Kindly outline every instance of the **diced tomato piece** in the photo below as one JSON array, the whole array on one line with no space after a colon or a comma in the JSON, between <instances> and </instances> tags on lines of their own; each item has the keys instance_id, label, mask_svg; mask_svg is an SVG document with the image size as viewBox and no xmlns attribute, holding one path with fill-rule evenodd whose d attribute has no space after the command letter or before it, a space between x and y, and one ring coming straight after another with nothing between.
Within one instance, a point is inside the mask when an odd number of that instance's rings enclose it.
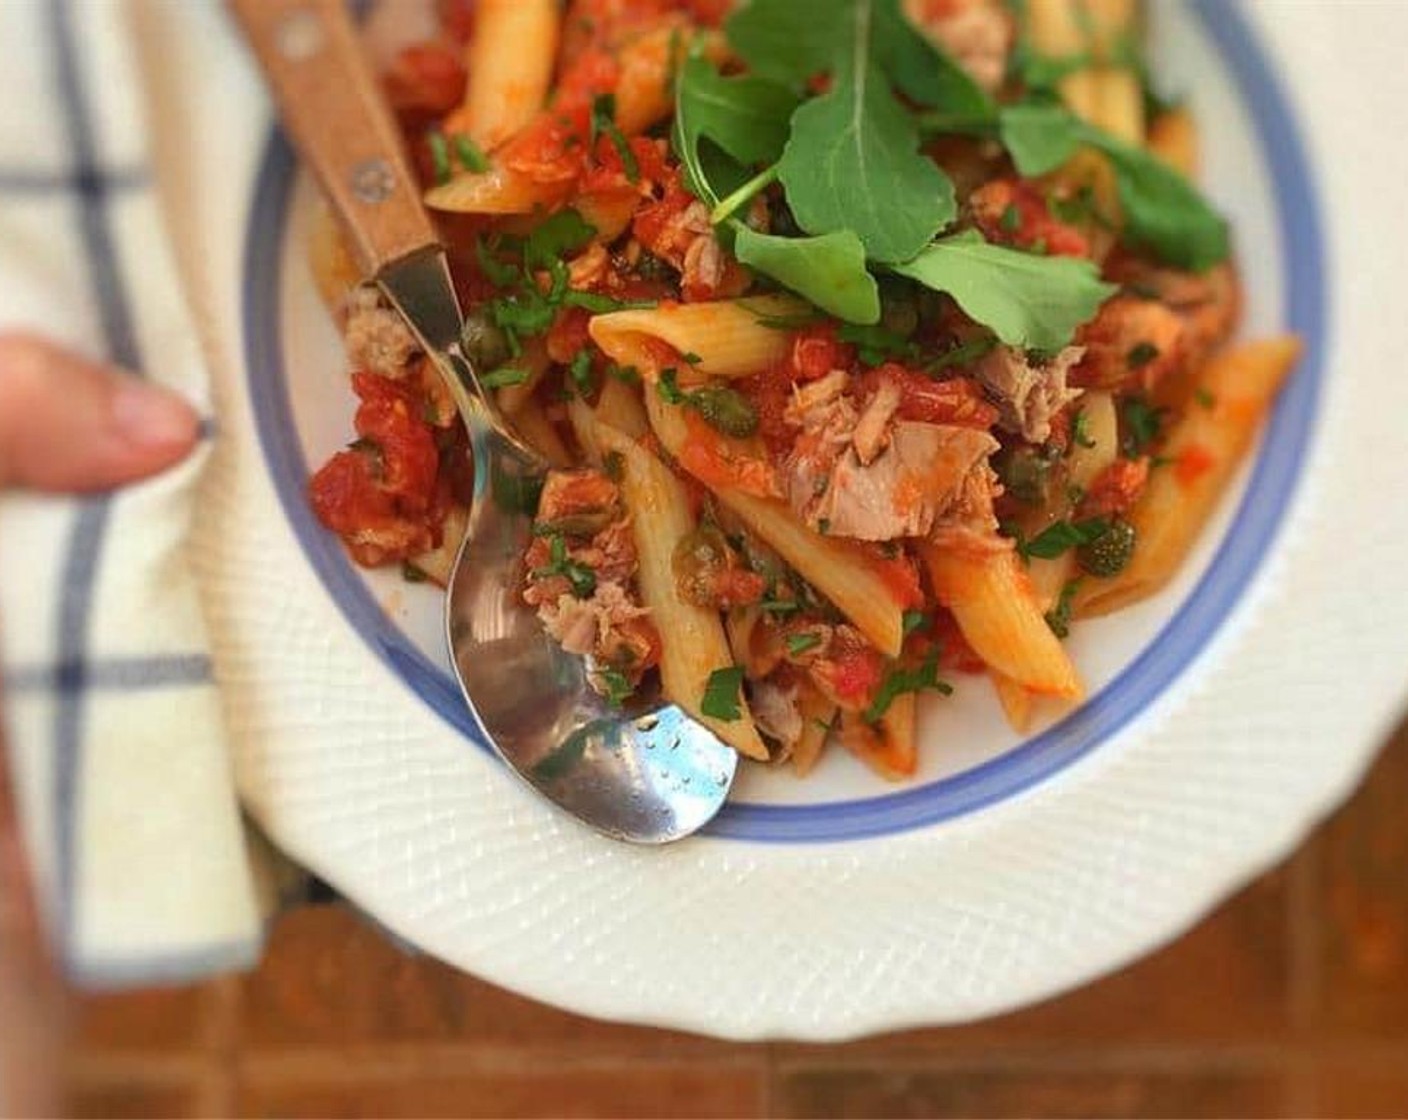
<instances>
[{"instance_id":1,"label":"diced tomato piece","mask_svg":"<svg viewBox=\"0 0 1408 1120\"><path fill-rule=\"evenodd\" d=\"M386 378L364 372L353 374L353 388L362 401L354 421L358 435L377 443L381 453L382 474L377 484L384 492L397 498L406 512L421 512L429 508L434 495L439 459L431 429L414 409L419 407L408 391Z\"/></svg>"},{"instance_id":2,"label":"diced tomato piece","mask_svg":"<svg viewBox=\"0 0 1408 1120\"><path fill-rule=\"evenodd\" d=\"M570 363L590 341L589 328L591 313L582 308L572 307L559 311L547 333L546 346L549 357L555 362L562 364Z\"/></svg>"},{"instance_id":3,"label":"diced tomato piece","mask_svg":"<svg viewBox=\"0 0 1408 1120\"><path fill-rule=\"evenodd\" d=\"M940 669L949 672L979 673L986 671L986 664L967 641L953 615L948 610L936 609L929 631L932 642L938 645L940 650L939 663Z\"/></svg>"},{"instance_id":4,"label":"diced tomato piece","mask_svg":"<svg viewBox=\"0 0 1408 1120\"><path fill-rule=\"evenodd\" d=\"M834 324L826 323L806 327L795 332L787 361L787 371L793 381L806 381L818 379L834 369L853 369L856 356L855 347L840 340Z\"/></svg>"},{"instance_id":5,"label":"diced tomato piece","mask_svg":"<svg viewBox=\"0 0 1408 1120\"><path fill-rule=\"evenodd\" d=\"M463 99L466 85L466 73L458 52L445 44L429 42L405 47L398 55L383 79L387 97L394 111L403 118L415 122L422 122L445 115L458 106Z\"/></svg>"},{"instance_id":6,"label":"diced tomato piece","mask_svg":"<svg viewBox=\"0 0 1408 1120\"><path fill-rule=\"evenodd\" d=\"M917 566L911 558L902 551L888 556L877 546L867 550L869 564L882 578L897 604L906 610L923 606L924 600Z\"/></svg>"},{"instance_id":7,"label":"diced tomato piece","mask_svg":"<svg viewBox=\"0 0 1408 1120\"><path fill-rule=\"evenodd\" d=\"M792 381L783 367L779 367L734 384L749 399L759 419L758 434L771 455L778 459L782 459L791 448L798 431L784 420L784 416L792 395Z\"/></svg>"},{"instance_id":8,"label":"diced tomato piece","mask_svg":"<svg viewBox=\"0 0 1408 1120\"><path fill-rule=\"evenodd\" d=\"M868 397L884 381L894 382L900 390L901 399L897 414L901 419L940 424L960 425L984 429L990 428L998 419L998 410L987 399L980 385L967 377L939 381L893 362L887 362L862 375L860 387L862 394Z\"/></svg>"},{"instance_id":9,"label":"diced tomato piece","mask_svg":"<svg viewBox=\"0 0 1408 1120\"><path fill-rule=\"evenodd\" d=\"M536 182L546 184L569 184L581 174L585 165L589 127L589 109L583 106L573 110L562 108L546 111L507 142L500 150L500 160L508 169Z\"/></svg>"},{"instance_id":10,"label":"diced tomato piece","mask_svg":"<svg viewBox=\"0 0 1408 1120\"><path fill-rule=\"evenodd\" d=\"M837 700L850 703L859 709L868 705L886 673L885 660L878 650L857 641L847 641L839 634L828 657L814 664L814 671L823 676Z\"/></svg>"},{"instance_id":11,"label":"diced tomato piece","mask_svg":"<svg viewBox=\"0 0 1408 1120\"><path fill-rule=\"evenodd\" d=\"M1081 515L1085 517L1106 517L1122 513L1129 509L1142 493L1147 483L1150 466L1148 456L1137 459L1117 458L1094 478L1081 504Z\"/></svg>"},{"instance_id":12,"label":"diced tomato piece","mask_svg":"<svg viewBox=\"0 0 1408 1120\"><path fill-rule=\"evenodd\" d=\"M1195 444L1183 450L1174 464L1175 476L1180 485L1187 487L1192 485L1217 464L1217 457L1204 446Z\"/></svg>"},{"instance_id":13,"label":"diced tomato piece","mask_svg":"<svg viewBox=\"0 0 1408 1120\"><path fill-rule=\"evenodd\" d=\"M972 193L970 204L976 223L989 241L1026 247L1043 246L1047 255L1089 257L1090 244L1079 229L1057 219L1051 212L1046 200L1034 184L1025 180L1003 179L989 182Z\"/></svg>"}]
</instances>

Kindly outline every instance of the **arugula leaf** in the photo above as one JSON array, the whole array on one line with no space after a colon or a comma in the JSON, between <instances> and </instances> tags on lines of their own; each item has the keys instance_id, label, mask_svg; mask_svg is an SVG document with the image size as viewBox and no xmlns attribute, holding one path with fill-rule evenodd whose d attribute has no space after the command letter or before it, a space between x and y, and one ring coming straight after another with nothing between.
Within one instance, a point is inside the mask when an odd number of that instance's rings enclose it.
<instances>
[{"instance_id":1,"label":"arugula leaf","mask_svg":"<svg viewBox=\"0 0 1408 1120\"><path fill-rule=\"evenodd\" d=\"M1114 169L1127 237L1134 243L1148 248L1165 262L1194 271L1204 271L1224 260L1231 250L1227 223L1180 173L1148 152L1128 144L1100 130L1083 125L1081 138L1107 155Z\"/></svg>"},{"instance_id":2,"label":"arugula leaf","mask_svg":"<svg viewBox=\"0 0 1408 1120\"><path fill-rule=\"evenodd\" d=\"M851 229L860 238L870 259L884 262L907 261L957 214L952 182L933 162L919 152L919 129L911 113L896 99L879 64L873 37L877 7L884 0L855 0L837 27L839 43L833 66L833 85L827 93L803 103L792 116L791 133L778 168L793 215L805 231L817 235Z\"/></svg>"},{"instance_id":3,"label":"arugula leaf","mask_svg":"<svg viewBox=\"0 0 1408 1120\"><path fill-rule=\"evenodd\" d=\"M724 24L728 42L756 75L797 88L802 87L809 79L832 65L840 40L840 28L847 16L850 5L844 0L755 0L736 9Z\"/></svg>"},{"instance_id":4,"label":"arugula leaf","mask_svg":"<svg viewBox=\"0 0 1408 1120\"><path fill-rule=\"evenodd\" d=\"M1019 544L1019 551L1026 558L1052 559L1060 556L1072 548L1078 548L1095 540L1105 533L1109 524L1099 517L1079 522L1056 521L1036 536Z\"/></svg>"},{"instance_id":5,"label":"arugula leaf","mask_svg":"<svg viewBox=\"0 0 1408 1120\"><path fill-rule=\"evenodd\" d=\"M915 357L918 348L911 340L881 325L862 325L846 324L839 329L838 336L841 341L856 345L858 358L865 366L874 367L888 361L908 361Z\"/></svg>"},{"instance_id":6,"label":"arugula leaf","mask_svg":"<svg viewBox=\"0 0 1408 1120\"><path fill-rule=\"evenodd\" d=\"M931 243L913 260L890 266L896 272L950 295L972 319L990 328L1006 345L1053 352L1067 345L1078 325L1090 319L1103 301L1118 289L1101 281L1092 262L1068 257L1044 257L987 243L976 231L968 230Z\"/></svg>"},{"instance_id":7,"label":"arugula leaf","mask_svg":"<svg viewBox=\"0 0 1408 1120\"><path fill-rule=\"evenodd\" d=\"M873 699L862 715L863 720L873 723L882 718L896 698L902 694L927 690L937 691L945 695L951 694L952 687L938 677L938 666L939 650L935 646L918 668L911 670L893 668L882 681Z\"/></svg>"},{"instance_id":8,"label":"arugula leaf","mask_svg":"<svg viewBox=\"0 0 1408 1120\"><path fill-rule=\"evenodd\" d=\"M1080 121L1061 105L1032 102L1007 106L1002 109L999 118L999 137L1011 156L1018 171L1025 177L1034 177L1046 174L1065 163L1074 155L1081 141Z\"/></svg>"},{"instance_id":9,"label":"arugula leaf","mask_svg":"<svg viewBox=\"0 0 1408 1120\"><path fill-rule=\"evenodd\" d=\"M922 105L971 116L989 116L995 110L992 101L965 69L916 30L900 9L899 0L879 0L876 5L875 24L876 49L891 79L909 98Z\"/></svg>"},{"instance_id":10,"label":"arugula leaf","mask_svg":"<svg viewBox=\"0 0 1408 1120\"><path fill-rule=\"evenodd\" d=\"M743 669L737 665L714 670L709 676L700 704L700 710L703 715L728 722L741 718L741 686L743 678Z\"/></svg>"},{"instance_id":11,"label":"arugula leaf","mask_svg":"<svg viewBox=\"0 0 1408 1120\"><path fill-rule=\"evenodd\" d=\"M676 140L676 148L681 156L696 148L700 137L707 137L739 163L747 165L770 163L778 159L788 138L789 121L800 100L789 88L755 75L723 77L703 56L690 57L681 69L676 90Z\"/></svg>"},{"instance_id":12,"label":"arugula leaf","mask_svg":"<svg viewBox=\"0 0 1408 1120\"><path fill-rule=\"evenodd\" d=\"M879 320L881 311L877 284L865 266L865 248L854 232L843 230L809 238L789 238L759 233L739 223L735 227L734 254L739 261L771 277L824 310L850 322L874 323Z\"/></svg>"}]
</instances>

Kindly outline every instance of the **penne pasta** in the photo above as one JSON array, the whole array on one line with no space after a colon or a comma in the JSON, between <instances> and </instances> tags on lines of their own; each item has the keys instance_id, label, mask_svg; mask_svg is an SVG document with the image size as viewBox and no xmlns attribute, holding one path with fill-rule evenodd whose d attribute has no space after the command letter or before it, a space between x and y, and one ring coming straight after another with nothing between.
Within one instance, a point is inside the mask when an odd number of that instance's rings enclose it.
<instances>
[{"instance_id":1,"label":"penne pasta","mask_svg":"<svg viewBox=\"0 0 1408 1120\"><path fill-rule=\"evenodd\" d=\"M1143 89L1138 75L1125 67L1103 66L1091 70L1096 90L1094 124L1127 143L1139 145L1144 144L1146 132Z\"/></svg>"},{"instance_id":2,"label":"penne pasta","mask_svg":"<svg viewBox=\"0 0 1408 1120\"><path fill-rule=\"evenodd\" d=\"M724 741L748 757L765 760L769 757L743 699L739 698L741 717L728 722L703 715L699 707L712 673L732 665L728 644L717 612L683 601L677 593L672 560L678 544L695 529L695 524L682 483L659 460L636 441L609 426L598 423L596 439L603 452L621 456L621 487L632 521L632 532L639 560L639 583L642 599L661 638L660 674L665 695L707 726Z\"/></svg>"},{"instance_id":3,"label":"penne pasta","mask_svg":"<svg viewBox=\"0 0 1408 1120\"><path fill-rule=\"evenodd\" d=\"M912 692L894 698L886 712L876 724L867 723L858 713L842 711L839 738L851 753L887 780L898 781L912 776L917 766L917 753L915 737L916 697Z\"/></svg>"},{"instance_id":4,"label":"penne pasta","mask_svg":"<svg viewBox=\"0 0 1408 1120\"><path fill-rule=\"evenodd\" d=\"M552 209L567 196L562 184L544 184L502 167L496 166L485 172L462 174L427 191L424 196L424 204L431 209L451 212L496 215L532 214L536 211Z\"/></svg>"},{"instance_id":5,"label":"penne pasta","mask_svg":"<svg viewBox=\"0 0 1408 1120\"><path fill-rule=\"evenodd\" d=\"M531 121L546 101L556 57L561 18L557 0L480 0L476 6L474 34L466 53L466 67L469 77L464 103L445 123L446 132L466 134L486 151L497 146Z\"/></svg>"},{"instance_id":6,"label":"penne pasta","mask_svg":"<svg viewBox=\"0 0 1408 1120\"><path fill-rule=\"evenodd\" d=\"M1075 609L1079 616L1101 615L1148 597L1163 587L1186 558L1222 492L1251 443L1277 391L1299 357L1301 346L1297 338L1288 336L1239 345L1215 357L1201 373L1199 388L1212 407L1191 404L1170 434L1162 452L1171 464L1152 473L1146 490L1127 517L1137 533L1132 560L1119 575L1107 580L1086 579L1076 596Z\"/></svg>"},{"instance_id":7,"label":"penne pasta","mask_svg":"<svg viewBox=\"0 0 1408 1120\"><path fill-rule=\"evenodd\" d=\"M1025 734L1031 725L1034 707L1032 694L1019 684L998 672L989 669L989 676L1005 716L1012 729L1020 734Z\"/></svg>"},{"instance_id":8,"label":"penne pasta","mask_svg":"<svg viewBox=\"0 0 1408 1120\"><path fill-rule=\"evenodd\" d=\"M1158 157L1186 177L1192 178L1197 174L1199 163L1199 140L1196 122L1191 113L1181 106L1156 115L1150 125L1147 146Z\"/></svg>"},{"instance_id":9,"label":"penne pasta","mask_svg":"<svg viewBox=\"0 0 1408 1120\"><path fill-rule=\"evenodd\" d=\"M1079 399L1082 439L1074 441L1068 456L1069 482L1083 490L1088 489L1096 477L1119 456L1119 437L1117 411L1111 394L1102 390L1089 390Z\"/></svg>"},{"instance_id":10,"label":"penne pasta","mask_svg":"<svg viewBox=\"0 0 1408 1120\"><path fill-rule=\"evenodd\" d=\"M837 708L818 689L805 682L799 689L797 701L798 710L803 720L803 730L791 749L790 761L795 775L800 778L804 777L814 769L827 742L837 714Z\"/></svg>"},{"instance_id":11,"label":"penne pasta","mask_svg":"<svg viewBox=\"0 0 1408 1120\"><path fill-rule=\"evenodd\" d=\"M1066 652L1046 622L1028 576L1014 550L978 554L943 549L927 541L919 548L938 598L952 612L966 641L992 669L1034 693L1067 697L1079 696L1083 688Z\"/></svg>"},{"instance_id":12,"label":"penne pasta","mask_svg":"<svg viewBox=\"0 0 1408 1120\"><path fill-rule=\"evenodd\" d=\"M632 438L639 438L650 432L650 423L642 402L639 388L628 384L614 377L608 377L603 386L594 412L598 420L623 432Z\"/></svg>"},{"instance_id":13,"label":"penne pasta","mask_svg":"<svg viewBox=\"0 0 1408 1120\"><path fill-rule=\"evenodd\" d=\"M596 431L597 418L592 408L582 397L574 395L567 403L568 420L579 448L586 462L592 466L598 468L602 467L603 455Z\"/></svg>"},{"instance_id":14,"label":"penne pasta","mask_svg":"<svg viewBox=\"0 0 1408 1120\"><path fill-rule=\"evenodd\" d=\"M510 418L518 414L530 401L534 392L551 365L545 346L541 339L530 339L523 346L523 353L509 363L512 367L524 370L528 374L524 381L495 390L495 401L502 414Z\"/></svg>"},{"instance_id":15,"label":"penne pasta","mask_svg":"<svg viewBox=\"0 0 1408 1120\"><path fill-rule=\"evenodd\" d=\"M663 305L656 308L613 312L593 317L588 328L593 341L614 361L654 375L662 364L657 344L663 342L678 353L696 355L700 360L692 366L699 374L733 378L759 373L785 357L791 340L788 332L765 325L769 319L795 318L806 306L787 296L767 296L747 299L701 303Z\"/></svg>"},{"instance_id":16,"label":"penne pasta","mask_svg":"<svg viewBox=\"0 0 1408 1120\"><path fill-rule=\"evenodd\" d=\"M538 404L529 402L510 419L513 430L521 439L555 467L566 467L572 465L572 460L557 430L544 414Z\"/></svg>"},{"instance_id":17,"label":"penne pasta","mask_svg":"<svg viewBox=\"0 0 1408 1120\"><path fill-rule=\"evenodd\" d=\"M438 548L419 554L407 563L441 588L446 587L467 528L469 511L467 507L454 505L446 516L442 531L442 543Z\"/></svg>"},{"instance_id":18,"label":"penne pasta","mask_svg":"<svg viewBox=\"0 0 1408 1120\"><path fill-rule=\"evenodd\" d=\"M777 499L760 497L734 488L711 485L701 479L736 517L842 612L874 646L889 657L898 656L903 640L903 610L883 576L871 565L865 553L854 542L818 534L802 523L786 504ZM678 460L683 449L684 432L679 406L669 405L652 392L645 397L652 427L665 450Z\"/></svg>"}]
</instances>

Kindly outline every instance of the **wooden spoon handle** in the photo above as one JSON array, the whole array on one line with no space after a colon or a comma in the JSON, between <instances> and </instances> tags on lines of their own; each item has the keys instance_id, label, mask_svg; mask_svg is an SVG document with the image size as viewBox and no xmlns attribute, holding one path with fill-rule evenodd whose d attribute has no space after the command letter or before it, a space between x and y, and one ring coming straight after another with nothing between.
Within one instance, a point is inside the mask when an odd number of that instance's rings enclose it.
<instances>
[{"instance_id":1,"label":"wooden spoon handle","mask_svg":"<svg viewBox=\"0 0 1408 1120\"><path fill-rule=\"evenodd\" d=\"M420 190L408 166L399 132L358 42L357 34L341 0L228 0L229 7L242 27L273 90L283 122L307 165L311 168L344 226L364 276L373 277L386 265L439 241L420 200Z\"/></svg>"}]
</instances>

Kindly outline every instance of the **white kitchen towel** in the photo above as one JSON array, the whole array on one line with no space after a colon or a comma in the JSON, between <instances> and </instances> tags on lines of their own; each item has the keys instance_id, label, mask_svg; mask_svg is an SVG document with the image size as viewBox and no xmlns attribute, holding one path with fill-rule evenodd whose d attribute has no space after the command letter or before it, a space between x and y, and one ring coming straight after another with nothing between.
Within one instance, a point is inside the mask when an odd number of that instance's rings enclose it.
<instances>
[{"instance_id":1,"label":"white kitchen towel","mask_svg":"<svg viewBox=\"0 0 1408 1120\"><path fill-rule=\"evenodd\" d=\"M24 826L47 914L70 972L79 982L106 985L176 979L251 962L261 935L201 610L185 551L197 480L219 426L206 422L203 446L185 463L146 484L82 500L0 496L0 653L8 730ZM0 13L0 328L28 327L174 388L209 416L208 382L153 185L142 80L136 69L131 7L108 0L5 0Z\"/></svg>"}]
</instances>

